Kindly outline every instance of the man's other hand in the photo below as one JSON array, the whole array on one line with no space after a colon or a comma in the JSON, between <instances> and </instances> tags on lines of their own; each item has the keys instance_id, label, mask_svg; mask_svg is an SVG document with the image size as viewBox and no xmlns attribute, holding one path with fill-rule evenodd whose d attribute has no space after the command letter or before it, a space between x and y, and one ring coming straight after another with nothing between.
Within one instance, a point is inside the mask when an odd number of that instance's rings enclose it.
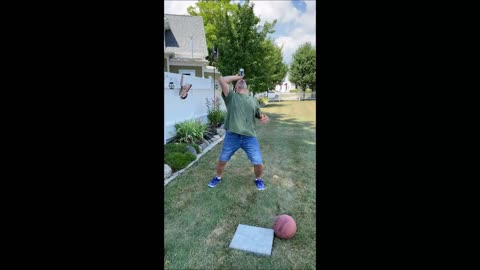
<instances>
[{"instance_id":1,"label":"man's other hand","mask_svg":"<svg viewBox=\"0 0 480 270\"><path fill-rule=\"evenodd\" d=\"M263 113L261 118L260 121L262 124L266 124L270 121L268 117L265 113Z\"/></svg>"}]
</instances>

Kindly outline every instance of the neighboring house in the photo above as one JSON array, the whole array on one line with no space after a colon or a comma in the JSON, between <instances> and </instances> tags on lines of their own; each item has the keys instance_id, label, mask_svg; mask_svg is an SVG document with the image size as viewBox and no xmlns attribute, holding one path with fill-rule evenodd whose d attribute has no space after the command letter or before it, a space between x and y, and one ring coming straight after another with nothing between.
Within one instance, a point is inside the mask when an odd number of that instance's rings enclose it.
<instances>
[{"instance_id":1,"label":"neighboring house","mask_svg":"<svg viewBox=\"0 0 480 270\"><path fill-rule=\"evenodd\" d=\"M283 82L275 87L275 91L276 90L280 92L288 93L291 89L295 89L296 87L296 85L289 80L289 74L287 73L286 77Z\"/></svg>"},{"instance_id":2,"label":"neighboring house","mask_svg":"<svg viewBox=\"0 0 480 270\"><path fill-rule=\"evenodd\" d=\"M202 78L206 78L205 73L208 62L206 59L208 52L204 28L203 20L202 16L173 15L169 14L164 14L164 72L183 74Z\"/></svg>"}]
</instances>

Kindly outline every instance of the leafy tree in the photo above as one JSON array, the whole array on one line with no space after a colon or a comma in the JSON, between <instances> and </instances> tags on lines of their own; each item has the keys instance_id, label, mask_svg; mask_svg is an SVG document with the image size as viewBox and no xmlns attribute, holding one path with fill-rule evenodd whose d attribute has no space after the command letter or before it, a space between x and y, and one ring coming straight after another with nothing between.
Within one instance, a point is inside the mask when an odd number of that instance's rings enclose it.
<instances>
[{"instance_id":1,"label":"leafy tree","mask_svg":"<svg viewBox=\"0 0 480 270\"><path fill-rule=\"evenodd\" d=\"M203 20L207 43L208 52L211 53L214 47L216 48L217 46L220 28L219 26L223 25L225 17L224 15L226 14L230 16L237 8L237 5L230 3L230 0L219 0L215 1L207 0L200 0L193 6L188 7L187 10L188 14L192 16L201 16ZM211 65L213 59L209 59Z\"/></svg>"},{"instance_id":2,"label":"leafy tree","mask_svg":"<svg viewBox=\"0 0 480 270\"><path fill-rule=\"evenodd\" d=\"M260 73L256 75L253 79L247 80L250 82L249 87L254 93L266 91L275 88L275 86L283 81L288 70L287 65L283 63L282 48L278 47L271 39L266 39L262 44L260 49L263 50L263 55L262 60L257 62L259 69Z\"/></svg>"},{"instance_id":3,"label":"leafy tree","mask_svg":"<svg viewBox=\"0 0 480 270\"><path fill-rule=\"evenodd\" d=\"M274 88L275 86L283 81L288 71L288 67L283 61L282 48L275 45L273 41L269 39L266 44L272 48L267 50L271 54L267 56L267 57L265 62L269 64L271 68L267 69L271 72L271 85L268 89Z\"/></svg>"},{"instance_id":4,"label":"leafy tree","mask_svg":"<svg viewBox=\"0 0 480 270\"><path fill-rule=\"evenodd\" d=\"M218 68L221 73L226 75L237 74L240 68L244 68L249 90L254 93L262 92L275 87L275 85L282 81L288 70L287 66L283 63L282 50L267 36L274 32L274 28L276 21L264 23L261 27L260 20L253 12L254 5L247 0L240 4L231 4L229 0L208 1L202 0L196 3L196 7L189 7L187 10L190 15L197 16L202 16L204 23L209 51L210 53L213 47L218 48L219 52L218 63Z\"/></svg>"},{"instance_id":5,"label":"leafy tree","mask_svg":"<svg viewBox=\"0 0 480 270\"><path fill-rule=\"evenodd\" d=\"M225 14L224 24L220 26L219 48L222 55L219 59L219 69L222 74L234 74L238 73L239 68L244 68L249 90L254 93L262 92L274 87L277 82L282 80L285 76L287 67L283 62L281 51L267 35L274 33L275 20L271 23L267 22L259 26L260 20L254 13L254 5L247 0L242 4L238 4L236 9L231 15Z\"/></svg>"},{"instance_id":6,"label":"leafy tree","mask_svg":"<svg viewBox=\"0 0 480 270\"><path fill-rule=\"evenodd\" d=\"M307 42L298 48L293 55L293 60L289 70L289 80L294 83L303 91L305 91L307 87L315 90L316 84L316 49L311 44Z\"/></svg>"}]
</instances>

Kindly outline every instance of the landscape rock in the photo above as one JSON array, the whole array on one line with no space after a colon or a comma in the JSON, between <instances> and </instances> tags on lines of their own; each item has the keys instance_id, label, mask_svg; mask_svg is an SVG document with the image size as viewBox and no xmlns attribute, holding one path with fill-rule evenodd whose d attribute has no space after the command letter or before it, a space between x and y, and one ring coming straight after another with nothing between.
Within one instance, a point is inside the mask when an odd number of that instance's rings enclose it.
<instances>
[{"instance_id":1,"label":"landscape rock","mask_svg":"<svg viewBox=\"0 0 480 270\"><path fill-rule=\"evenodd\" d=\"M214 138L216 140L220 139L220 136L219 135L215 135Z\"/></svg>"},{"instance_id":2,"label":"landscape rock","mask_svg":"<svg viewBox=\"0 0 480 270\"><path fill-rule=\"evenodd\" d=\"M225 129L221 128L218 128L217 130L217 134L221 137L223 137L225 133Z\"/></svg>"},{"instance_id":3,"label":"landscape rock","mask_svg":"<svg viewBox=\"0 0 480 270\"><path fill-rule=\"evenodd\" d=\"M166 164L164 164L164 179L169 178L172 173L172 169Z\"/></svg>"},{"instance_id":4,"label":"landscape rock","mask_svg":"<svg viewBox=\"0 0 480 270\"><path fill-rule=\"evenodd\" d=\"M194 147L190 145L187 145L186 147L189 152L196 156L197 154L197 153Z\"/></svg>"}]
</instances>

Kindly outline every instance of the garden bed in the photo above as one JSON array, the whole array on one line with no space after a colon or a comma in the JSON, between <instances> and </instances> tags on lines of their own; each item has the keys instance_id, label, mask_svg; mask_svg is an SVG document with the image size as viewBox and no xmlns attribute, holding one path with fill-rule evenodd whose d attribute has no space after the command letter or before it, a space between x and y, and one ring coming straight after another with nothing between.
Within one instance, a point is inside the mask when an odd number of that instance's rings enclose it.
<instances>
[{"instance_id":1,"label":"garden bed","mask_svg":"<svg viewBox=\"0 0 480 270\"><path fill-rule=\"evenodd\" d=\"M218 97L214 100L206 100L206 104L208 112L207 118L209 123L203 123L199 120L193 119L188 120L175 124L176 134L172 141L165 145L164 156L164 185L167 185L169 182L182 173L193 164L202 156L222 140L225 134L225 130L222 123L225 121L226 111L220 110L220 100Z\"/></svg>"},{"instance_id":2,"label":"garden bed","mask_svg":"<svg viewBox=\"0 0 480 270\"><path fill-rule=\"evenodd\" d=\"M221 137L217 135L215 135L219 137L213 137L216 139L212 142L208 142L207 140L208 145L204 148L203 148L201 153L197 154L196 159L189 164L184 168L175 172L174 172L166 178L165 177L165 172L164 175L164 187L178 176L180 175L199 160L201 157L224 139L224 135Z\"/></svg>"}]
</instances>

